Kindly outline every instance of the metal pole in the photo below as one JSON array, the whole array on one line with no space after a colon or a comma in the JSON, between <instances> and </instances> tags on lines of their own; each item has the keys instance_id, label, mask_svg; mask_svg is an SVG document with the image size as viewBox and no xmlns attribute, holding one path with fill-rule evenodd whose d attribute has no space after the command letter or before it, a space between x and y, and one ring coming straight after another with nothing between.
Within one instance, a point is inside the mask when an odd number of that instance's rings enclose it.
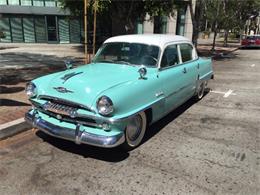
<instances>
[{"instance_id":1,"label":"metal pole","mask_svg":"<svg viewBox=\"0 0 260 195\"><path fill-rule=\"evenodd\" d=\"M84 0L84 34L85 38L84 42L85 50L85 63L87 64L89 62L88 55L87 38L87 10L88 0Z\"/></svg>"},{"instance_id":2,"label":"metal pole","mask_svg":"<svg viewBox=\"0 0 260 195\"><path fill-rule=\"evenodd\" d=\"M93 57L95 55L95 51L96 39L96 17L97 5L97 1L95 0L94 5L94 17L93 32Z\"/></svg>"}]
</instances>

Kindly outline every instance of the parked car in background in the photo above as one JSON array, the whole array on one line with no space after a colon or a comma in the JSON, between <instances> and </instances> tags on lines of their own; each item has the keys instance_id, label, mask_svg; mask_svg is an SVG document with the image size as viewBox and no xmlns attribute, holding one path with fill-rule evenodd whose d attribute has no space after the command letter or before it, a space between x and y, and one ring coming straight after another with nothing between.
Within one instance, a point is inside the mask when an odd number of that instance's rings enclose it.
<instances>
[{"instance_id":1,"label":"parked car in background","mask_svg":"<svg viewBox=\"0 0 260 195\"><path fill-rule=\"evenodd\" d=\"M128 150L135 148L141 143L148 125L157 121L192 97L202 98L208 81L213 77L212 62L210 58L199 58L195 49L190 40L182 36L160 35L129 35L113 37L106 40L99 50L91 63L74 69L69 65L67 70L41 77L31 81L26 88L26 92L33 107L25 116L26 120L42 131L52 136L73 141L78 144L82 143L102 147L115 147L121 145Z\"/></svg>"},{"instance_id":2,"label":"parked car in background","mask_svg":"<svg viewBox=\"0 0 260 195\"><path fill-rule=\"evenodd\" d=\"M249 35L245 36L242 38L241 45L242 48L256 47L260 48L260 35Z\"/></svg>"}]
</instances>

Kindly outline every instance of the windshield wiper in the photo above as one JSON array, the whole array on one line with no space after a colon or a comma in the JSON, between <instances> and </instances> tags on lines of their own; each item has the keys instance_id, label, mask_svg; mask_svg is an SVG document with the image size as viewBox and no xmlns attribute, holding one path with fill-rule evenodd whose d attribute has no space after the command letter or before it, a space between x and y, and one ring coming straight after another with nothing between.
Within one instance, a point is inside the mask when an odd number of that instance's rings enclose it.
<instances>
[{"instance_id":1,"label":"windshield wiper","mask_svg":"<svg viewBox=\"0 0 260 195\"><path fill-rule=\"evenodd\" d=\"M131 63L123 60L117 60L119 61L114 61L114 63L121 63L129 65L131 65Z\"/></svg>"},{"instance_id":2,"label":"windshield wiper","mask_svg":"<svg viewBox=\"0 0 260 195\"><path fill-rule=\"evenodd\" d=\"M101 60L97 61L94 61L94 63L115 63L115 61L111 60Z\"/></svg>"}]
</instances>

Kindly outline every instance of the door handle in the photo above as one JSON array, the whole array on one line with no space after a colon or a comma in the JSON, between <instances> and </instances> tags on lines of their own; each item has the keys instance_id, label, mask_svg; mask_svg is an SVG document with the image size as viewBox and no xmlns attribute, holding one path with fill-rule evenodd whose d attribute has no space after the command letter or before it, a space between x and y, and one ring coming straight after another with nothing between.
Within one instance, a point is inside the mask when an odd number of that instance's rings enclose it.
<instances>
[{"instance_id":1,"label":"door handle","mask_svg":"<svg viewBox=\"0 0 260 195\"><path fill-rule=\"evenodd\" d=\"M157 97L159 97L163 95L165 94L162 92L158 92L154 95Z\"/></svg>"},{"instance_id":2,"label":"door handle","mask_svg":"<svg viewBox=\"0 0 260 195\"><path fill-rule=\"evenodd\" d=\"M185 66L183 69L183 73L187 73L187 70Z\"/></svg>"}]
</instances>

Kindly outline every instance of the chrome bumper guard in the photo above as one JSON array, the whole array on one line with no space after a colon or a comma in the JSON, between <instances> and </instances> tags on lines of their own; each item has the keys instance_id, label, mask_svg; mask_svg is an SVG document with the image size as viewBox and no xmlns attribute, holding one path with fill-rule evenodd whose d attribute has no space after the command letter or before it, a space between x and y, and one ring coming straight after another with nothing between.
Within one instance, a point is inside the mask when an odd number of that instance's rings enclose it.
<instances>
[{"instance_id":1,"label":"chrome bumper guard","mask_svg":"<svg viewBox=\"0 0 260 195\"><path fill-rule=\"evenodd\" d=\"M44 120L40 117L36 117L35 114L30 114L29 112L25 114L25 120L32 125L42 131L54 137L60 138L68 140L73 141L77 144L81 144L81 143L100 147L109 148L115 147L120 145L121 144L125 141L125 137L123 132L120 134L116 136L103 136L89 133L84 131L80 131L79 125L78 127L77 125L76 129L71 129L58 126L48 122Z\"/></svg>"}]
</instances>

